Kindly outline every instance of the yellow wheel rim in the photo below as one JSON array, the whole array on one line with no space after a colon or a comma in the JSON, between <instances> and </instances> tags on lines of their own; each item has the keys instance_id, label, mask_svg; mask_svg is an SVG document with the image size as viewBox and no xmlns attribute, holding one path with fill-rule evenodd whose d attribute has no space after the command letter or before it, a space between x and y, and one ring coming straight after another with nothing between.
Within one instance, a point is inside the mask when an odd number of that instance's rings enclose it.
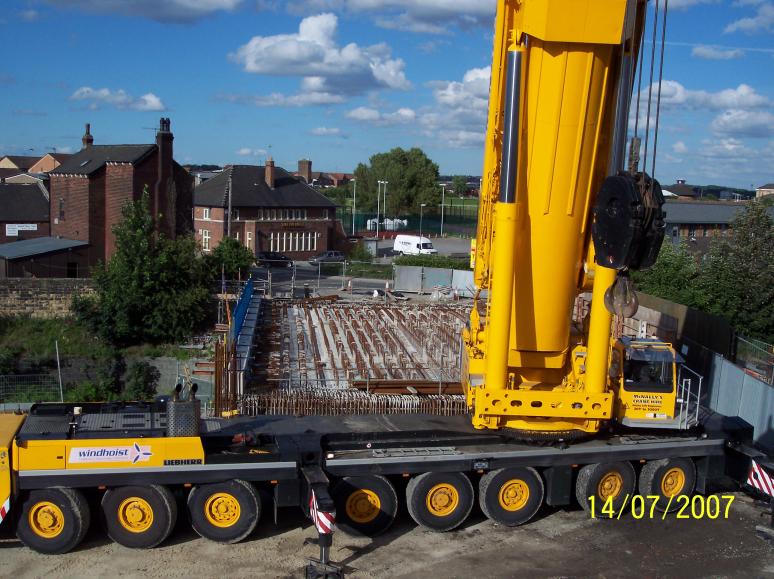
<instances>
[{"instance_id":1,"label":"yellow wheel rim","mask_svg":"<svg viewBox=\"0 0 774 579\"><path fill-rule=\"evenodd\" d=\"M34 533L43 538L48 539L52 539L58 536L64 530L64 515L61 509L54 503L47 501L42 501L35 504L29 511L28 520L30 527Z\"/></svg>"},{"instance_id":2,"label":"yellow wheel rim","mask_svg":"<svg viewBox=\"0 0 774 579\"><path fill-rule=\"evenodd\" d=\"M677 466L668 470L661 479L661 490L663 495L669 497L677 495L684 489L686 481L685 471Z\"/></svg>"},{"instance_id":3,"label":"yellow wheel rim","mask_svg":"<svg viewBox=\"0 0 774 579\"><path fill-rule=\"evenodd\" d=\"M227 528L236 524L240 517L241 513L241 508L239 502L233 495L223 492L211 494L204 504L205 516L208 522L213 525L220 528Z\"/></svg>"},{"instance_id":4,"label":"yellow wheel rim","mask_svg":"<svg viewBox=\"0 0 774 579\"><path fill-rule=\"evenodd\" d=\"M513 512L522 509L528 502L530 494L530 490L528 484L524 481L520 479L511 479L501 486L498 497L500 506L507 511Z\"/></svg>"},{"instance_id":5,"label":"yellow wheel rim","mask_svg":"<svg viewBox=\"0 0 774 579\"><path fill-rule=\"evenodd\" d=\"M133 533L141 533L145 532L152 526L154 518L153 513L153 509L149 503L144 499L139 497L129 497L120 503L117 514L119 523L127 530Z\"/></svg>"},{"instance_id":6,"label":"yellow wheel rim","mask_svg":"<svg viewBox=\"0 0 774 579\"><path fill-rule=\"evenodd\" d=\"M598 485L598 495L601 499L606 500L609 498L615 499L620 493L623 487L623 479L620 473L613 471L604 475L601 479Z\"/></svg>"},{"instance_id":7,"label":"yellow wheel rim","mask_svg":"<svg viewBox=\"0 0 774 579\"><path fill-rule=\"evenodd\" d=\"M346 501L345 508L347 516L354 522L362 524L368 523L374 520L378 515L381 510L381 501L376 493L367 489L358 489L349 495Z\"/></svg>"},{"instance_id":8,"label":"yellow wheel rim","mask_svg":"<svg viewBox=\"0 0 774 579\"><path fill-rule=\"evenodd\" d=\"M432 515L442 517L452 514L456 509L459 504L459 492L454 486L448 483L441 483L432 487L428 492L426 498L426 505L428 510Z\"/></svg>"}]
</instances>

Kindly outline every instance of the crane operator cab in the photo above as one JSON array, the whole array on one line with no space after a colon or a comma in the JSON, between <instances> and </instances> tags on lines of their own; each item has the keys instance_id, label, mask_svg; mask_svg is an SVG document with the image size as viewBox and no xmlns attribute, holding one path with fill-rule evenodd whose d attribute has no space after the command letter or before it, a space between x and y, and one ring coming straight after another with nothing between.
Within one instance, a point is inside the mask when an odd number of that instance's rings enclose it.
<instances>
[{"instance_id":1,"label":"crane operator cab","mask_svg":"<svg viewBox=\"0 0 774 579\"><path fill-rule=\"evenodd\" d=\"M656 428L687 429L694 425L692 417L698 407L698 396L691 392L689 379L679 383L680 368L684 360L669 343L651 338L622 337L614 343L610 368L611 388L617 390L616 420L625 426Z\"/></svg>"}]
</instances>

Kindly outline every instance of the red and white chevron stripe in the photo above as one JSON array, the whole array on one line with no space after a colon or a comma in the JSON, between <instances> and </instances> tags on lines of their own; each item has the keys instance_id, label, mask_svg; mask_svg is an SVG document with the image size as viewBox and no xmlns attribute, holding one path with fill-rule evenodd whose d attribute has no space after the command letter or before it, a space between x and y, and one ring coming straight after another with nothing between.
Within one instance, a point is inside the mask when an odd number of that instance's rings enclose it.
<instances>
[{"instance_id":1,"label":"red and white chevron stripe","mask_svg":"<svg viewBox=\"0 0 774 579\"><path fill-rule=\"evenodd\" d=\"M750 472L748 478L747 483L760 491L774 498L774 478L761 466L754 460L752 460Z\"/></svg>"},{"instance_id":2,"label":"red and white chevron stripe","mask_svg":"<svg viewBox=\"0 0 774 579\"><path fill-rule=\"evenodd\" d=\"M9 496L0 507L0 523L4 522L3 521L6 517L10 509L10 496Z\"/></svg>"},{"instance_id":3,"label":"red and white chevron stripe","mask_svg":"<svg viewBox=\"0 0 774 579\"><path fill-rule=\"evenodd\" d=\"M331 534L333 531L335 523L335 512L330 512L320 511L314 491L312 490L309 504L311 517L319 534Z\"/></svg>"}]
</instances>

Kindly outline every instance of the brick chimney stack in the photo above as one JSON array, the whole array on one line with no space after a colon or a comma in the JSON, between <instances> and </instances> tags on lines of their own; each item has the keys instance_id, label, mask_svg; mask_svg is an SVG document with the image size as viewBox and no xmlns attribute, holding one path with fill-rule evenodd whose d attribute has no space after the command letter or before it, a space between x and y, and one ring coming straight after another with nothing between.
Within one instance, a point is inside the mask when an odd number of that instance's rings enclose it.
<instances>
[{"instance_id":1,"label":"brick chimney stack","mask_svg":"<svg viewBox=\"0 0 774 579\"><path fill-rule=\"evenodd\" d=\"M310 184L312 180L312 161L307 159L302 159L298 161L298 172L299 176L305 180L307 184Z\"/></svg>"},{"instance_id":2,"label":"brick chimney stack","mask_svg":"<svg viewBox=\"0 0 774 579\"><path fill-rule=\"evenodd\" d=\"M265 181L269 188L274 189L275 185L275 168L274 161L270 155L265 162Z\"/></svg>"},{"instance_id":3,"label":"brick chimney stack","mask_svg":"<svg viewBox=\"0 0 774 579\"><path fill-rule=\"evenodd\" d=\"M156 137L156 143L158 151L157 178L153 192L152 205L153 214L159 221L159 231L171 238L175 237L175 200L169 193L174 179L173 168L173 135L171 131L171 119L161 117Z\"/></svg>"},{"instance_id":4,"label":"brick chimney stack","mask_svg":"<svg viewBox=\"0 0 774 579\"><path fill-rule=\"evenodd\" d=\"M85 133L82 138L82 149L86 149L92 146L94 141L93 137L90 132L90 123L86 123L85 128Z\"/></svg>"}]
</instances>

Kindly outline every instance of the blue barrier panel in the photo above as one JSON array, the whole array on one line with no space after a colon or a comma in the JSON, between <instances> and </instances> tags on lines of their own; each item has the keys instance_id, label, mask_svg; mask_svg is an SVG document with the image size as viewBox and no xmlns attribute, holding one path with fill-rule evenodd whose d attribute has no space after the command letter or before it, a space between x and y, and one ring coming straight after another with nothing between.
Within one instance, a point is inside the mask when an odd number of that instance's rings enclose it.
<instances>
[{"instance_id":1,"label":"blue barrier panel","mask_svg":"<svg viewBox=\"0 0 774 579\"><path fill-rule=\"evenodd\" d=\"M243 288L233 313L230 333L229 338L231 343L235 342L242 328L253 293L253 280L251 277Z\"/></svg>"}]
</instances>

